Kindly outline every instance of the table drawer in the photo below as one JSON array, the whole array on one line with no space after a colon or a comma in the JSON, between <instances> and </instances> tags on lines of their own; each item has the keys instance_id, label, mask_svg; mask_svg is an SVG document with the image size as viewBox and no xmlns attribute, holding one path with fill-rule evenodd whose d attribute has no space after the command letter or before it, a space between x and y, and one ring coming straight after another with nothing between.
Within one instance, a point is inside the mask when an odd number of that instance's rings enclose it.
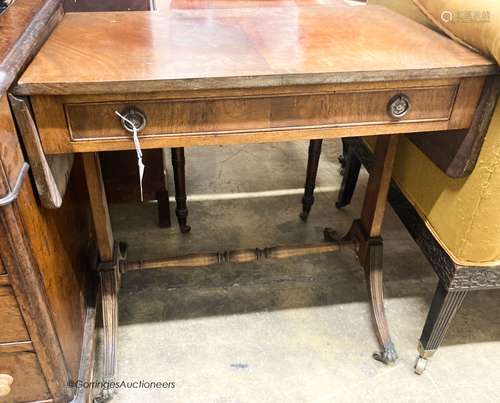
<instances>
[{"instance_id":1,"label":"table drawer","mask_svg":"<svg viewBox=\"0 0 500 403\"><path fill-rule=\"evenodd\" d=\"M31 402L52 399L40 367L38 359L34 351L14 351L17 350L23 350L23 345L10 345L6 348L0 344L0 374L10 376L13 380L8 395L0 398L0 402L12 403L15 402ZM9 350L14 352L4 352L4 350Z\"/></svg>"},{"instance_id":2,"label":"table drawer","mask_svg":"<svg viewBox=\"0 0 500 403\"><path fill-rule=\"evenodd\" d=\"M97 103L65 103L65 112L72 141L80 141L100 139L130 139L130 134L123 127L115 111L123 113L132 107L142 113L146 119L146 124L141 133L141 137L160 136L239 133L297 129L338 127L357 125L369 125L396 124L402 122L416 122L445 121L449 119L457 89L457 85L445 85L439 87L400 89L387 89L366 91L302 93L296 94L245 96L233 97L229 96L192 99L137 100ZM389 106L402 93L408 100L409 106L408 112L399 118L390 115Z\"/></svg>"},{"instance_id":3,"label":"table drawer","mask_svg":"<svg viewBox=\"0 0 500 403\"><path fill-rule=\"evenodd\" d=\"M30 340L26 327L12 289L10 286L0 286L0 322L1 326L0 331L0 343L6 343L24 341Z\"/></svg>"}]
</instances>

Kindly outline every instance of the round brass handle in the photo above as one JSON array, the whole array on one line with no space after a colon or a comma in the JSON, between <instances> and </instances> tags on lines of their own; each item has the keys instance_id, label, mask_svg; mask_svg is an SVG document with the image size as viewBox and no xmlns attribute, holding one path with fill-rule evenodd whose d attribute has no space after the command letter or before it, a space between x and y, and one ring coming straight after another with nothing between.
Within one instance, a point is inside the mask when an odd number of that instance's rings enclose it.
<instances>
[{"instance_id":1,"label":"round brass handle","mask_svg":"<svg viewBox=\"0 0 500 403\"><path fill-rule=\"evenodd\" d=\"M10 394L11 390L10 386L11 386L14 380L12 376L7 374L0 374L0 397L2 397L6 396Z\"/></svg>"},{"instance_id":2,"label":"round brass handle","mask_svg":"<svg viewBox=\"0 0 500 403\"><path fill-rule=\"evenodd\" d=\"M132 122L139 133L145 128L147 122L146 117L143 112L134 107L129 107L120 114L128 120L120 119L123 128L128 132L133 133L134 129L131 124Z\"/></svg>"},{"instance_id":3,"label":"round brass handle","mask_svg":"<svg viewBox=\"0 0 500 403\"><path fill-rule=\"evenodd\" d=\"M406 115L410 111L411 105L409 97L404 94L398 94L391 98L388 104L388 113L392 118L396 119L400 119Z\"/></svg>"}]
</instances>

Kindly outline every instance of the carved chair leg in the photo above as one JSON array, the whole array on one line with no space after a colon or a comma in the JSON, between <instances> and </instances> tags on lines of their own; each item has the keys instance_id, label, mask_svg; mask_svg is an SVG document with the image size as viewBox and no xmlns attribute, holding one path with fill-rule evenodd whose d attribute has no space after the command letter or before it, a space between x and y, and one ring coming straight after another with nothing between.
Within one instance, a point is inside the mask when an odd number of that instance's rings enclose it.
<instances>
[{"instance_id":1,"label":"carved chair leg","mask_svg":"<svg viewBox=\"0 0 500 403\"><path fill-rule=\"evenodd\" d=\"M336 205L339 209L346 206L350 204L358 179L361 166L361 162L352 150L344 149L344 152L341 163L343 167L342 166L343 176L341 186L338 195Z\"/></svg>"},{"instance_id":2,"label":"carved chair leg","mask_svg":"<svg viewBox=\"0 0 500 403\"><path fill-rule=\"evenodd\" d=\"M190 231L191 227L187 223L188 210L187 207L186 184L185 175L185 165L184 148L171 148L172 157L172 161L174 176L176 207L176 214L181 232L186 233Z\"/></svg>"},{"instance_id":3,"label":"carved chair leg","mask_svg":"<svg viewBox=\"0 0 500 403\"><path fill-rule=\"evenodd\" d=\"M315 187L318 168L322 145L323 139L317 140L311 140L309 144L308 157L308 161L307 166L305 187L302 202L303 207L300 216L303 221L306 221L310 212L312 206L314 202L314 191Z\"/></svg>"},{"instance_id":4,"label":"carved chair leg","mask_svg":"<svg viewBox=\"0 0 500 403\"><path fill-rule=\"evenodd\" d=\"M448 290L439 282L433 298L429 312L420 338L418 350L419 354L415 367L415 371L418 375L423 373L427 364L427 359L431 357L437 350L444 338L447 330L454 316L461 306L468 291L464 290Z\"/></svg>"}]
</instances>

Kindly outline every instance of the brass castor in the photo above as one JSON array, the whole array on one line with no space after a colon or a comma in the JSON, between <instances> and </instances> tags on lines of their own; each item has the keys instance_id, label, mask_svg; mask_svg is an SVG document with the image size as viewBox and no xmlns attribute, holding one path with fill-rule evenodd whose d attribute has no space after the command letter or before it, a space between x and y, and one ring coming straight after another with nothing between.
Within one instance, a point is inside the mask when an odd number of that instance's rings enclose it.
<instances>
[{"instance_id":1,"label":"brass castor","mask_svg":"<svg viewBox=\"0 0 500 403\"><path fill-rule=\"evenodd\" d=\"M398 358L398 355L392 342L390 342L385 346L383 351L373 353L372 357L376 360L384 363L390 365L395 364Z\"/></svg>"},{"instance_id":2,"label":"brass castor","mask_svg":"<svg viewBox=\"0 0 500 403\"><path fill-rule=\"evenodd\" d=\"M419 356L416 361L414 369L414 372L419 375L422 375L425 370L427 366L428 361L424 358Z\"/></svg>"}]
</instances>

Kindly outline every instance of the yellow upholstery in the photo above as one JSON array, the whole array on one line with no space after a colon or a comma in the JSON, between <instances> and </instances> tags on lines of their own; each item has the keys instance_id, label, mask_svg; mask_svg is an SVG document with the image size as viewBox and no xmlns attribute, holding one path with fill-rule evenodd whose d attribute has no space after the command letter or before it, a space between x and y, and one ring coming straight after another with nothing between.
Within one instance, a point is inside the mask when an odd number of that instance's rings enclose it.
<instances>
[{"instance_id":1,"label":"yellow upholstery","mask_svg":"<svg viewBox=\"0 0 500 403\"><path fill-rule=\"evenodd\" d=\"M443 31L456 40L462 43L470 46L500 62L500 1L496 0L412 0L428 18ZM406 3L406 0L404 0L400 3Z\"/></svg>"},{"instance_id":2,"label":"yellow upholstery","mask_svg":"<svg viewBox=\"0 0 500 403\"><path fill-rule=\"evenodd\" d=\"M436 238L457 264L486 266L500 264L500 104L499 102L490 125L476 167L469 177L462 179L450 179L437 167L415 146L405 138L401 138L396 159L393 177L403 193L414 206ZM412 0L377 1L368 1L374 3L395 4L396 11L404 3L408 4ZM470 1L470 8L479 3ZM374 138L367 141L373 146ZM500 7L494 6L500 12Z\"/></svg>"}]
</instances>

